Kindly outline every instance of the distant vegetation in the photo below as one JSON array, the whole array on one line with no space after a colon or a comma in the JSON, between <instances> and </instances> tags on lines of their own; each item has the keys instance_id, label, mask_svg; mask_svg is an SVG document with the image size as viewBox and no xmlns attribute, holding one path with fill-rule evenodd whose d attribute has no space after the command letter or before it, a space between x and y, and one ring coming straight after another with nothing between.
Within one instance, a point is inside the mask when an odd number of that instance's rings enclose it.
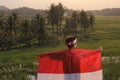
<instances>
[{"instance_id":1,"label":"distant vegetation","mask_svg":"<svg viewBox=\"0 0 120 80\"><path fill-rule=\"evenodd\" d=\"M94 14L94 15L101 16L120 16L120 8L106 8L108 9L96 10L91 10L90 12ZM88 12L89 12L89 11L88 10Z\"/></svg>"},{"instance_id":2,"label":"distant vegetation","mask_svg":"<svg viewBox=\"0 0 120 80\"><path fill-rule=\"evenodd\" d=\"M44 46L50 44L54 45L63 41L66 36L70 35L81 36L80 38L81 40L85 40L89 37L89 33L94 31L94 25L95 21L94 17L91 13L87 14L84 10L78 11L74 11L71 16L69 16L64 7L60 2L58 5L51 4L50 8L45 12L47 16L46 17L41 15L42 14L37 14L34 16L30 18L21 16L20 13L26 12L31 13L33 12L31 10L35 11L32 13L36 12L36 10L25 8L20 8L19 10L13 10L13 12L9 14L0 14L0 50L8 50L13 49L26 47L30 47L34 45ZM17 13L15 12L17 11Z\"/></svg>"},{"instance_id":3,"label":"distant vegetation","mask_svg":"<svg viewBox=\"0 0 120 80\"><path fill-rule=\"evenodd\" d=\"M45 10L38 9L34 9L26 7L22 7L13 9L10 9L4 6L0 6L0 14L10 14L14 12L15 12L19 15L20 15L24 17L32 17L38 14L42 15L42 16L46 17L48 15L46 13L47 9ZM89 12L96 16L120 16L120 8L105 8L107 9L97 10L89 10L85 12ZM74 11L75 10L70 9L66 9L66 13L67 12L70 17Z\"/></svg>"}]
</instances>

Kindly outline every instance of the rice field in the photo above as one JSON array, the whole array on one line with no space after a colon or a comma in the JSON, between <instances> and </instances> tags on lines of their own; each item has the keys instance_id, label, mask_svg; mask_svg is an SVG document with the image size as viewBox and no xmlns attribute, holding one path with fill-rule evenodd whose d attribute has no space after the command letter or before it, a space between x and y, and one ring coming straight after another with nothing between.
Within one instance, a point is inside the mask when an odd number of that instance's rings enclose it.
<instances>
[{"instance_id":1,"label":"rice field","mask_svg":"<svg viewBox=\"0 0 120 80\"><path fill-rule=\"evenodd\" d=\"M90 32L90 37L85 41L79 41L78 46L80 48L92 49L96 49L100 47L101 46L103 47L102 56L104 58L103 63L103 80L119 80L120 78L120 57L119 59L120 53L120 17L118 16L97 16L95 17L96 19L95 28L95 32L91 33ZM38 67L38 56L40 53L52 51L59 50L67 49L62 41L60 44L51 47L50 45L43 47L33 47L29 48L19 49L8 51L6 51L0 52L0 80L29 80L33 79L29 76L34 76L36 79Z\"/></svg>"}]
</instances>

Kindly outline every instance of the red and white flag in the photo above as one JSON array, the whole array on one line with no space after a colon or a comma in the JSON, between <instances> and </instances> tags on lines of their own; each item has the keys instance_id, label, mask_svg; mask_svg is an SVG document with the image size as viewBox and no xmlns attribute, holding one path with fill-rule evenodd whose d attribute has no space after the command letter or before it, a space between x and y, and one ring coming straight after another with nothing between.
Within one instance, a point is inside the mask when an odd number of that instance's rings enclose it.
<instances>
[{"instance_id":1,"label":"red and white flag","mask_svg":"<svg viewBox=\"0 0 120 80\"><path fill-rule=\"evenodd\" d=\"M53 52L41 54L39 56L39 64L37 80L102 80L102 70L101 55L101 51L99 50L94 50L78 49L70 49L72 50L68 50Z\"/></svg>"}]
</instances>

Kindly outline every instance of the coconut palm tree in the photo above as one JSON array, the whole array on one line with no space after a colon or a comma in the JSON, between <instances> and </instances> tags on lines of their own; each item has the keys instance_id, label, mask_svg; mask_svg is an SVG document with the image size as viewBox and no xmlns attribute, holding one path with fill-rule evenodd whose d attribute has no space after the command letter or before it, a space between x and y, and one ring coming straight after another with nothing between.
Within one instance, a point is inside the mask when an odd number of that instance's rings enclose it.
<instances>
[{"instance_id":1,"label":"coconut palm tree","mask_svg":"<svg viewBox=\"0 0 120 80\"><path fill-rule=\"evenodd\" d=\"M55 30L54 29L56 17L55 19L55 5L53 4L52 3L48 12L48 22L52 27L52 34L53 38L54 36L55 32L54 34ZM54 41L54 38L53 39Z\"/></svg>"},{"instance_id":2,"label":"coconut palm tree","mask_svg":"<svg viewBox=\"0 0 120 80\"><path fill-rule=\"evenodd\" d=\"M52 28L53 32L52 30L53 34L52 32L54 38L55 38L54 33L55 35L55 27L53 26L56 26L56 39L58 42L59 32L60 28L63 17L64 9L63 5L60 3L57 5L51 4L50 10L48 12L48 20L51 25L52 25Z\"/></svg>"},{"instance_id":3,"label":"coconut palm tree","mask_svg":"<svg viewBox=\"0 0 120 80\"><path fill-rule=\"evenodd\" d=\"M63 15L65 10L62 4L60 2L56 7L56 19L57 17L56 22L55 24L57 28L57 34L56 32L57 36L57 42L58 42L60 31L61 33L60 29L61 31L61 24L63 19Z\"/></svg>"},{"instance_id":4,"label":"coconut palm tree","mask_svg":"<svg viewBox=\"0 0 120 80\"><path fill-rule=\"evenodd\" d=\"M46 35L45 28L45 19L43 18L38 14L37 14L34 21L35 21L36 29L36 33L37 39L39 43L37 44L41 45L45 45L45 39Z\"/></svg>"},{"instance_id":5,"label":"coconut palm tree","mask_svg":"<svg viewBox=\"0 0 120 80\"><path fill-rule=\"evenodd\" d=\"M2 48L4 40L2 38L3 28L5 21L4 23L5 19L4 21L4 15L0 15L0 46L1 50L4 50L3 46Z\"/></svg>"},{"instance_id":6,"label":"coconut palm tree","mask_svg":"<svg viewBox=\"0 0 120 80\"><path fill-rule=\"evenodd\" d=\"M7 45L5 46L9 48L7 49L11 49L12 45L14 45L14 41L15 43L17 39L16 33L17 35L17 20L18 22L17 18L17 14L15 13L10 15L9 15L7 19L4 27L3 30L1 37L4 41L4 43Z\"/></svg>"},{"instance_id":7,"label":"coconut palm tree","mask_svg":"<svg viewBox=\"0 0 120 80\"><path fill-rule=\"evenodd\" d=\"M95 19L94 16L91 14L90 14L89 19L89 23L90 27L92 30L93 32L94 30Z\"/></svg>"},{"instance_id":8,"label":"coconut palm tree","mask_svg":"<svg viewBox=\"0 0 120 80\"><path fill-rule=\"evenodd\" d=\"M80 19L81 29L83 35L81 36L86 37L88 36L89 26L89 22L88 17L85 11L83 10L82 10L79 15L80 15Z\"/></svg>"},{"instance_id":9,"label":"coconut palm tree","mask_svg":"<svg viewBox=\"0 0 120 80\"><path fill-rule=\"evenodd\" d=\"M30 42L31 38L31 34L29 21L26 19L24 21L23 19L22 26L21 38L21 42L24 42L26 46L26 47L30 47L31 46Z\"/></svg>"},{"instance_id":10,"label":"coconut palm tree","mask_svg":"<svg viewBox=\"0 0 120 80\"><path fill-rule=\"evenodd\" d=\"M71 22L69 18L66 18L66 21L64 27L65 28L64 32L64 36L66 39L66 36L70 34L70 29L71 25L70 21Z\"/></svg>"},{"instance_id":11,"label":"coconut palm tree","mask_svg":"<svg viewBox=\"0 0 120 80\"><path fill-rule=\"evenodd\" d=\"M4 15L0 15L0 40L1 38L1 34L3 30L3 26L5 22L4 21Z\"/></svg>"},{"instance_id":12,"label":"coconut palm tree","mask_svg":"<svg viewBox=\"0 0 120 80\"><path fill-rule=\"evenodd\" d=\"M4 15L0 15L0 28L2 28L4 23Z\"/></svg>"},{"instance_id":13,"label":"coconut palm tree","mask_svg":"<svg viewBox=\"0 0 120 80\"><path fill-rule=\"evenodd\" d=\"M78 17L77 11L75 11L72 13L71 22L71 26L72 30L71 28L72 32L73 33L75 34L73 35L77 35L77 31L78 21L79 20Z\"/></svg>"}]
</instances>

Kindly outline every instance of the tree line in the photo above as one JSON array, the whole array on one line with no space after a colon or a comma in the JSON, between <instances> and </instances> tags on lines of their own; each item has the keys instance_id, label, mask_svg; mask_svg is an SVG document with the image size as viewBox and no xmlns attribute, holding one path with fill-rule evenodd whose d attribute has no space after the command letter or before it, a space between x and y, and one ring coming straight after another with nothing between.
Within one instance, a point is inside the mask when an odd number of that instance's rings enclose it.
<instances>
[{"instance_id":1,"label":"tree line","mask_svg":"<svg viewBox=\"0 0 120 80\"><path fill-rule=\"evenodd\" d=\"M107 9L97 10L92 10L87 12L90 12L95 15L99 15L100 17L100 15L105 16L120 16L120 8L105 8Z\"/></svg>"},{"instance_id":2,"label":"tree line","mask_svg":"<svg viewBox=\"0 0 120 80\"><path fill-rule=\"evenodd\" d=\"M66 10L66 9L60 2L58 5L52 4L51 5L47 11L46 10L47 17L43 17L39 14L31 18L20 17L16 12L11 13L10 15L6 15L0 14L0 50L8 50L17 48L30 47L34 45L44 46L50 44L52 44L53 45L58 43L66 38L66 36L73 35L77 36L81 36L81 40L82 39L89 37L89 33L92 31L94 31L94 26L95 20L93 15L91 14L87 14L84 10L78 11L74 11L71 16L68 16Z\"/></svg>"}]
</instances>

